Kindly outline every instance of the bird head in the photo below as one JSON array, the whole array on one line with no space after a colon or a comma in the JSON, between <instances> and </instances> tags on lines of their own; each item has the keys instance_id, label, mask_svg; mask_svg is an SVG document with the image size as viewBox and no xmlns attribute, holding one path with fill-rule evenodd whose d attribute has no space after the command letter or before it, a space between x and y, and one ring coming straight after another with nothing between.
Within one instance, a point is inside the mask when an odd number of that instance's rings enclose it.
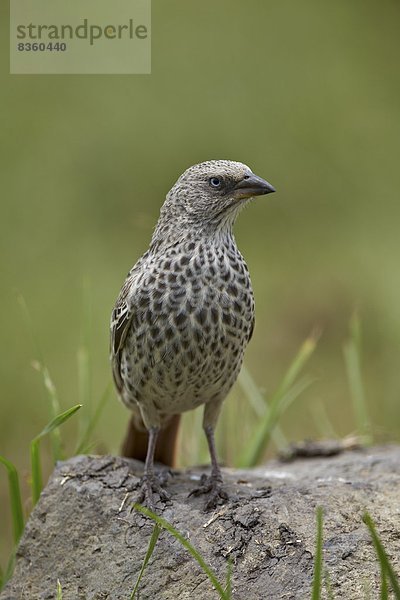
<instances>
[{"instance_id":1,"label":"bird head","mask_svg":"<svg viewBox=\"0 0 400 600\"><path fill-rule=\"evenodd\" d=\"M248 166L239 162L224 160L212 160L195 165L187 169L180 177L168 194L162 212L165 216L181 218L182 222L192 226L219 228L225 225L231 226L241 208L253 197L270 193L275 191L274 187L262 178L254 174Z\"/></svg>"}]
</instances>

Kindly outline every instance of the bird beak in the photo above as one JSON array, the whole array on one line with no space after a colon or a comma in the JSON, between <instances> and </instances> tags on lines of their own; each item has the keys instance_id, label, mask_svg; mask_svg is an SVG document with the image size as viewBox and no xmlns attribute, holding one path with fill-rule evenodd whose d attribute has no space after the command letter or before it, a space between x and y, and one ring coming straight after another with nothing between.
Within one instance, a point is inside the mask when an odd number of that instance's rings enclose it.
<instances>
[{"instance_id":1,"label":"bird beak","mask_svg":"<svg viewBox=\"0 0 400 600\"><path fill-rule=\"evenodd\" d=\"M240 199L249 198L255 196L268 194L276 191L274 187L269 183L265 180L258 176L252 173L252 174L246 176L234 186L234 196Z\"/></svg>"}]
</instances>

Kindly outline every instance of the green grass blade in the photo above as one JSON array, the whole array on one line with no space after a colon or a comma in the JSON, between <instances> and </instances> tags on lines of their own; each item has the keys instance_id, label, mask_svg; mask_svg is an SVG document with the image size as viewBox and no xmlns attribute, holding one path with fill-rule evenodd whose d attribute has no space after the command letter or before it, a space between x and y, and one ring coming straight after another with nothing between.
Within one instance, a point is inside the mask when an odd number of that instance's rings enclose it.
<instances>
[{"instance_id":1,"label":"green grass blade","mask_svg":"<svg viewBox=\"0 0 400 600\"><path fill-rule=\"evenodd\" d=\"M316 547L314 561L314 572L312 590L312 600L320 600L321 596L322 571L323 561L323 555L322 551L323 543L323 510L321 506L317 507L316 516L317 528Z\"/></svg>"},{"instance_id":2,"label":"green grass blade","mask_svg":"<svg viewBox=\"0 0 400 600\"><path fill-rule=\"evenodd\" d=\"M15 547L12 552L9 558L6 569L5 573L2 573L0 577L0 592L6 584L11 578L14 571L15 563L16 551L16 547Z\"/></svg>"},{"instance_id":3,"label":"green grass blade","mask_svg":"<svg viewBox=\"0 0 400 600\"><path fill-rule=\"evenodd\" d=\"M246 366L243 363L241 370L239 374L238 379L239 384L246 395L256 414L260 417L264 415L266 407L266 402L256 383L250 373Z\"/></svg>"},{"instance_id":4,"label":"green grass blade","mask_svg":"<svg viewBox=\"0 0 400 600\"><path fill-rule=\"evenodd\" d=\"M32 497L32 503L34 507L40 496L41 491L43 487L42 474L39 451L39 440L32 440L30 447L31 473Z\"/></svg>"},{"instance_id":5,"label":"green grass blade","mask_svg":"<svg viewBox=\"0 0 400 600\"><path fill-rule=\"evenodd\" d=\"M130 600L134 600L136 594L137 594L142 577L149 561L153 553L159 536L162 528L156 523L153 530L149 543L147 551L133 591L130 597Z\"/></svg>"},{"instance_id":6,"label":"green grass blade","mask_svg":"<svg viewBox=\"0 0 400 600\"><path fill-rule=\"evenodd\" d=\"M315 379L307 376L304 376L294 383L292 387L282 396L280 401L277 405L273 412L274 414L276 413L278 418L280 417L300 394L304 392L307 388L315 382Z\"/></svg>"},{"instance_id":7,"label":"green grass blade","mask_svg":"<svg viewBox=\"0 0 400 600\"><path fill-rule=\"evenodd\" d=\"M88 428L91 420L93 407L92 402L92 389L91 364L89 348L91 347L92 313L92 295L91 284L88 278L84 277L82 284L82 298L81 321L81 341L77 356L78 366L78 379L79 401L86 409L80 414L79 425L79 440L83 437L84 433Z\"/></svg>"},{"instance_id":8,"label":"green grass blade","mask_svg":"<svg viewBox=\"0 0 400 600\"><path fill-rule=\"evenodd\" d=\"M269 404L260 391L256 383L247 368L243 365L238 378L239 385L240 385L254 411L258 417L262 417L269 409ZM278 424L272 432L272 438L277 448L281 450L287 446L288 444L287 440Z\"/></svg>"},{"instance_id":9,"label":"green grass blade","mask_svg":"<svg viewBox=\"0 0 400 600\"><path fill-rule=\"evenodd\" d=\"M58 578L57 580L57 585L56 600L62 600L63 598L62 587L60 582Z\"/></svg>"},{"instance_id":10,"label":"green grass blade","mask_svg":"<svg viewBox=\"0 0 400 600\"><path fill-rule=\"evenodd\" d=\"M54 419L61 411L61 409L56 388L51 378L47 367L43 366L42 369L44 380L45 389L47 390L49 404L51 409L51 418ZM60 430L57 428L51 432L51 440L53 452L53 462L55 463L64 458L62 447L61 434Z\"/></svg>"},{"instance_id":11,"label":"green grass blade","mask_svg":"<svg viewBox=\"0 0 400 600\"><path fill-rule=\"evenodd\" d=\"M380 565L381 573L381 599L389 597L387 587L386 577L388 578L392 587L394 595L397 600L400 600L400 588L399 581L388 558L381 541L378 535L373 521L368 512L365 512L363 516L363 520L369 530Z\"/></svg>"},{"instance_id":12,"label":"green grass blade","mask_svg":"<svg viewBox=\"0 0 400 600\"><path fill-rule=\"evenodd\" d=\"M91 381L90 368L89 353L86 346L81 346L78 351L77 355L78 371L78 394L79 402L85 407L85 411L82 412L80 418L80 436L81 438L87 429L91 420L92 407L91 402Z\"/></svg>"},{"instance_id":13,"label":"green grass blade","mask_svg":"<svg viewBox=\"0 0 400 600\"><path fill-rule=\"evenodd\" d=\"M45 366L44 356L40 346L38 340L30 313L26 302L22 294L18 294L17 299L22 311L26 324L27 329L30 334L35 354L37 359L33 364L34 368L40 372L42 376L45 391L48 401L50 409L50 418L54 418L61 410L58 399L56 389L50 377L48 370ZM52 444L54 462L63 458L62 453L62 449L61 436L59 431L55 430L52 434L51 440Z\"/></svg>"},{"instance_id":14,"label":"green grass blade","mask_svg":"<svg viewBox=\"0 0 400 600\"><path fill-rule=\"evenodd\" d=\"M389 600L388 582L387 581L386 571L384 569L380 563L381 577L381 584L380 599L383 600Z\"/></svg>"},{"instance_id":15,"label":"green grass blade","mask_svg":"<svg viewBox=\"0 0 400 600\"><path fill-rule=\"evenodd\" d=\"M277 391L277 393L283 394L290 388L310 357L314 351L318 340L319 335L317 332L310 335L303 343L294 359L287 370Z\"/></svg>"},{"instance_id":16,"label":"green grass blade","mask_svg":"<svg viewBox=\"0 0 400 600\"><path fill-rule=\"evenodd\" d=\"M213 570L209 567L199 553L181 533L174 528L171 524L161 517L160 517L145 507L138 504L134 504L134 508L139 512L155 521L159 526L165 529L178 540L197 562L201 568L208 577L222 600L229 600L229 599Z\"/></svg>"},{"instance_id":17,"label":"green grass blade","mask_svg":"<svg viewBox=\"0 0 400 600\"><path fill-rule=\"evenodd\" d=\"M82 432L81 436L75 451L75 455L79 454L86 453L91 444L90 439L100 418L104 408L111 396L112 391L113 389L111 381L107 386L98 403L94 412L89 420L86 424L86 428Z\"/></svg>"},{"instance_id":18,"label":"green grass blade","mask_svg":"<svg viewBox=\"0 0 400 600\"><path fill-rule=\"evenodd\" d=\"M43 437L49 434L66 421L82 407L79 403L71 408L55 417L31 442L30 446L31 464L32 488L32 501L34 506L38 500L42 489L42 475L39 451L40 442Z\"/></svg>"},{"instance_id":19,"label":"green grass blade","mask_svg":"<svg viewBox=\"0 0 400 600\"><path fill-rule=\"evenodd\" d=\"M56 388L50 376L50 374L46 366L42 363L38 361L34 361L33 365L36 370L42 375L43 383L50 409L50 417L53 419L60 413L61 409ZM53 462L55 463L64 458L63 454L62 445L61 434L59 429L55 429L51 434L51 441L53 456Z\"/></svg>"},{"instance_id":20,"label":"green grass blade","mask_svg":"<svg viewBox=\"0 0 400 600\"><path fill-rule=\"evenodd\" d=\"M348 381L356 422L358 432L363 438L367 444L372 443L372 438L371 433L372 429L368 411L362 376L361 363L361 325L358 317L355 313L350 322L350 339L344 344L343 351Z\"/></svg>"},{"instance_id":21,"label":"green grass blade","mask_svg":"<svg viewBox=\"0 0 400 600\"><path fill-rule=\"evenodd\" d=\"M13 527L14 544L17 545L24 530L24 520L18 473L14 465L4 457L0 456L0 463L3 464L7 471L8 475L9 493Z\"/></svg>"},{"instance_id":22,"label":"green grass blade","mask_svg":"<svg viewBox=\"0 0 400 600\"><path fill-rule=\"evenodd\" d=\"M333 594L331 582L329 573L325 568L324 573L324 583L326 591L327 599L330 600L335 600L334 594ZM365 597L364 600L367 600L367 597Z\"/></svg>"},{"instance_id":23,"label":"green grass blade","mask_svg":"<svg viewBox=\"0 0 400 600\"><path fill-rule=\"evenodd\" d=\"M53 430L61 425L80 409L82 406L81 404L77 404L62 413L58 415L49 423L46 426L34 439L33 441L38 440L42 438L53 431Z\"/></svg>"},{"instance_id":24,"label":"green grass blade","mask_svg":"<svg viewBox=\"0 0 400 600\"><path fill-rule=\"evenodd\" d=\"M297 382L283 394L277 393L273 395L269 408L264 417L260 422L251 440L247 444L245 450L239 460L239 467L244 468L248 468L257 464L263 455L270 441L273 432L282 414L289 406L293 402L297 399L302 392L310 386L313 380L305 376Z\"/></svg>"},{"instance_id":25,"label":"green grass blade","mask_svg":"<svg viewBox=\"0 0 400 600\"><path fill-rule=\"evenodd\" d=\"M311 380L305 380L295 383L298 376L315 349L318 339L316 334L312 334L304 342L290 365L277 389L272 396L269 404L269 408L264 415L251 441L247 444L246 449L239 461L239 466L246 468L254 466L261 458L270 440L271 435L278 422L279 418L285 409L295 399L310 385Z\"/></svg>"}]
</instances>

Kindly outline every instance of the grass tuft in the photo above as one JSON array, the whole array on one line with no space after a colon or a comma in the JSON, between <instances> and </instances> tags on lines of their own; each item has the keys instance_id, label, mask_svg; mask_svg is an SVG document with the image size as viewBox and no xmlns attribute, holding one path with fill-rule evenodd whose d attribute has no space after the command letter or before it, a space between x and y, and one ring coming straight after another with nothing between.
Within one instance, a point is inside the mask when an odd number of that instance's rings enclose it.
<instances>
[{"instance_id":1,"label":"grass tuft","mask_svg":"<svg viewBox=\"0 0 400 600\"><path fill-rule=\"evenodd\" d=\"M357 313L354 313L350 321L350 337L343 347L343 351L351 397L352 400L358 434L362 437L365 444L372 444L372 429L368 411L362 376L361 361L361 324Z\"/></svg>"},{"instance_id":2,"label":"grass tuft","mask_svg":"<svg viewBox=\"0 0 400 600\"><path fill-rule=\"evenodd\" d=\"M152 535L151 536L146 554L134 588L129 600L134 600L135 596L138 592L139 586L145 570L150 559L153 553L159 536L162 529L160 525L156 523L153 529Z\"/></svg>"},{"instance_id":3,"label":"grass tuft","mask_svg":"<svg viewBox=\"0 0 400 600\"><path fill-rule=\"evenodd\" d=\"M18 473L16 467L4 457L0 456L0 463L3 464L7 471L8 475L9 490L11 511L12 516L13 530L14 544L17 545L24 530L24 520L20 488Z\"/></svg>"},{"instance_id":4,"label":"grass tuft","mask_svg":"<svg viewBox=\"0 0 400 600\"><path fill-rule=\"evenodd\" d=\"M14 570L16 554L16 546L11 553L8 562L5 573L4 574L1 570L0 573L0 591L2 590L5 585L9 580L12 576Z\"/></svg>"},{"instance_id":5,"label":"grass tuft","mask_svg":"<svg viewBox=\"0 0 400 600\"><path fill-rule=\"evenodd\" d=\"M160 527L166 530L178 540L181 544L191 555L197 562L203 571L208 577L218 593L221 600L231 600L230 590L229 592L230 584L227 591L224 590L215 573L207 564L201 555L184 536L167 521L145 507L136 503L134 506L135 510L150 518ZM230 574L228 581L231 580ZM230 568L228 567L228 573Z\"/></svg>"},{"instance_id":6,"label":"grass tuft","mask_svg":"<svg viewBox=\"0 0 400 600\"><path fill-rule=\"evenodd\" d=\"M46 393L50 410L50 415L53 420L60 412L61 409L56 388L51 378L47 367L42 363L38 361L33 361L32 365L42 376L44 388ZM53 456L53 462L55 463L60 460L64 460L64 456L62 448L62 443L60 430L57 428L51 432L51 441Z\"/></svg>"},{"instance_id":7,"label":"grass tuft","mask_svg":"<svg viewBox=\"0 0 400 600\"><path fill-rule=\"evenodd\" d=\"M269 409L269 405L260 390L257 384L251 375L249 370L243 365L238 378L238 382L246 396L247 399L250 405L259 419L265 416ZM271 434L272 439L278 450L282 450L289 444L278 423L272 431Z\"/></svg>"},{"instance_id":8,"label":"grass tuft","mask_svg":"<svg viewBox=\"0 0 400 600\"><path fill-rule=\"evenodd\" d=\"M40 441L44 437L52 432L67 420L80 409L82 405L79 404L72 407L66 411L58 415L32 440L30 445L31 465L32 489L32 502L34 506L39 499L43 484L42 483L42 473L39 453Z\"/></svg>"},{"instance_id":9,"label":"grass tuft","mask_svg":"<svg viewBox=\"0 0 400 600\"><path fill-rule=\"evenodd\" d=\"M243 468L251 467L257 464L262 457L270 441L272 435L282 414L297 397L314 381L307 377L297 380L298 376L315 349L318 338L318 334L312 334L305 340L285 374L279 386L272 396L268 407L257 428L251 440L247 443L246 448L239 460L239 466Z\"/></svg>"},{"instance_id":10,"label":"grass tuft","mask_svg":"<svg viewBox=\"0 0 400 600\"><path fill-rule=\"evenodd\" d=\"M380 596L381 600L386 600L389 598L388 585L388 580L390 583L396 600L400 600L400 588L399 581L384 549L381 541L376 530L374 522L368 512L365 512L363 516L363 520L369 530L378 559L380 565L381 575L381 589Z\"/></svg>"},{"instance_id":11,"label":"grass tuft","mask_svg":"<svg viewBox=\"0 0 400 600\"><path fill-rule=\"evenodd\" d=\"M26 324L27 330L30 335L37 360L33 361L32 365L42 376L44 388L50 410L50 418L54 418L59 414L61 410L56 388L45 365L44 357L26 301L22 294L18 294L17 300L22 312ZM61 436L60 431L57 429L51 433L51 439L54 463L63 459Z\"/></svg>"}]
</instances>

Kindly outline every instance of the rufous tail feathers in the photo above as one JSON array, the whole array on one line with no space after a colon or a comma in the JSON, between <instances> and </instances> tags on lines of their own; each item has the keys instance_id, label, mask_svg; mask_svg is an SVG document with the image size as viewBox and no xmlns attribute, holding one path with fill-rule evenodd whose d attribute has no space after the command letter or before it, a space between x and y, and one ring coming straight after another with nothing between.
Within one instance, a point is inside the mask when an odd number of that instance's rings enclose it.
<instances>
[{"instance_id":1,"label":"rufous tail feathers","mask_svg":"<svg viewBox=\"0 0 400 600\"><path fill-rule=\"evenodd\" d=\"M144 462L146 458L148 439L148 434L140 418L138 420L138 415L134 414L129 421L128 428L122 446L121 452L122 456L139 460ZM180 419L180 415L173 415L169 421L160 431L158 436L154 460L167 466L175 466L175 459L177 442Z\"/></svg>"}]
</instances>

